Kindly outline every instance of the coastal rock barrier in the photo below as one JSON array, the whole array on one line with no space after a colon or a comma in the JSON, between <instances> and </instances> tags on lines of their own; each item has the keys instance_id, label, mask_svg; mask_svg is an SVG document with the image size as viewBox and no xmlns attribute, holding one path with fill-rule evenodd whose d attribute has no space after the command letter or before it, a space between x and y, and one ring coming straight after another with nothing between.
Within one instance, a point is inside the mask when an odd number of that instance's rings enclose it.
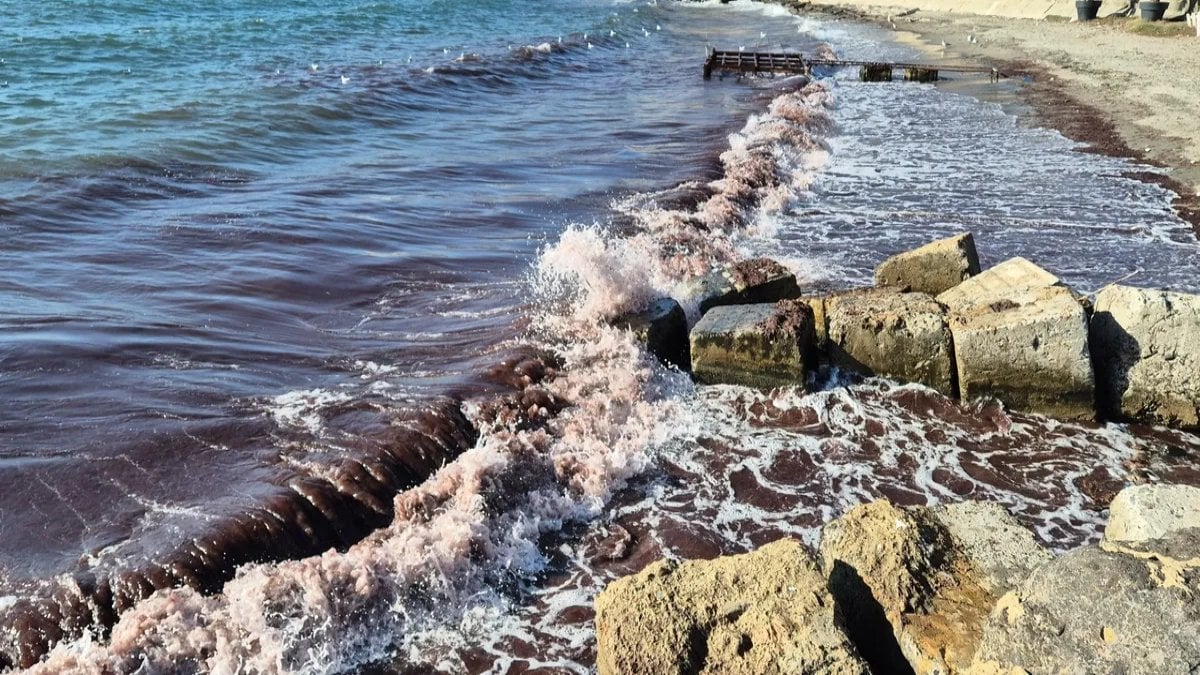
<instances>
[{"instance_id":1,"label":"coastal rock barrier","mask_svg":"<svg viewBox=\"0 0 1200 675\"><path fill-rule=\"evenodd\" d=\"M817 556L795 540L779 540L750 553L704 561L659 561L636 574L611 582L595 601L599 671L602 675L720 673L798 673L811 674L893 673L986 675L1046 673L1105 673L1154 674L1195 672L1200 653L1200 487L1141 484L1122 490L1112 502L1103 541L1054 557L1000 505L985 503L899 507L882 500L858 506L824 526Z\"/></svg>"},{"instance_id":2,"label":"coastal rock barrier","mask_svg":"<svg viewBox=\"0 0 1200 675\"><path fill-rule=\"evenodd\" d=\"M664 298L645 311L617 320L619 325L633 326L653 354L686 370L701 384L737 384L754 387L807 386L821 369L923 384L945 395L964 399L995 398L1015 410L1069 420L1109 420L1157 424L1194 431L1200 424L1200 295L1111 284L1090 297L1077 293L1054 274L1019 256L982 271L972 234L964 233L895 255L877 266L875 287L822 293L801 287L794 275L778 262L764 258L745 260L714 272L694 284L702 316L689 333L677 302Z\"/></svg>"}]
</instances>

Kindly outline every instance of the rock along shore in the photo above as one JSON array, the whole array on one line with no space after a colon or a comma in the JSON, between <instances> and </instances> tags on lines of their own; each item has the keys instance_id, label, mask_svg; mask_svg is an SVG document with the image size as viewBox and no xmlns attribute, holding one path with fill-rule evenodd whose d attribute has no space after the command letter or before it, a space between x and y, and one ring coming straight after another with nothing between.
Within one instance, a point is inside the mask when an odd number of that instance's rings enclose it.
<instances>
[{"instance_id":1,"label":"rock along shore","mask_svg":"<svg viewBox=\"0 0 1200 675\"><path fill-rule=\"evenodd\" d=\"M1140 485L1124 489L1112 502L1109 523L1102 542L1053 557L1000 505L975 502L929 507L897 507L883 500L858 506L825 526L817 556L793 540L780 540L747 554L690 562L658 561L637 574L613 581L595 601L600 675L724 673L986 675L1077 673L1179 674L1197 672L1200 655L1200 487Z\"/></svg>"},{"instance_id":2,"label":"rock along shore","mask_svg":"<svg viewBox=\"0 0 1200 675\"><path fill-rule=\"evenodd\" d=\"M950 397L998 399L1012 409L1070 420L1110 420L1159 424L1193 431L1200 425L1200 295L1111 284L1089 298L1078 293L1053 274L1020 256L981 271L973 236L967 232L897 254L878 265L876 287L817 294L802 288L780 263L766 259L745 260L718 271L699 287L703 315L690 332L675 300L661 299L648 310L617 320L617 324L634 327L652 353L677 367L689 362L694 378L702 384L736 384L754 387L809 386L819 374L831 371L920 383Z\"/></svg>"}]
</instances>

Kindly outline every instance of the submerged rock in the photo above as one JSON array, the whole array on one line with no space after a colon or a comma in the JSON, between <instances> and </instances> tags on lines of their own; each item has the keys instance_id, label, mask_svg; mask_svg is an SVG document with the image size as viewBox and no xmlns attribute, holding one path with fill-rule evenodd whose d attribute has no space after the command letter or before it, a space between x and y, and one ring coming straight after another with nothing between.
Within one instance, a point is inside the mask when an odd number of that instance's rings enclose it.
<instances>
[{"instance_id":1,"label":"submerged rock","mask_svg":"<svg viewBox=\"0 0 1200 675\"><path fill-rule=\"evenodd\" d=\"M697 294L700 299L699 307L702 314L717 306L768 303L800 297L801 293L794 274L776 261L764 257L742 261L713 272L699 280Z\"/></svg>"},{"instance_id":2,"label":"submerged rock","mask_svg":"<svg viewBox=\"0 0 1200 675\"><path fill-rule=\"evenodd\" d=\"M995 397L1014 409L1068 419L1089 420L1095 417L1095 384L1088 341L1088 320L1083 308L1067 288L1055 284L1039 288L1019 290L1007 297L1000 297L988 303L979 303L967 295L951 317L950 326L953 337L959 388L964 401L980 397ZM963 284L982 279L983 275Z\"/></svg>"},{"instance_id":3,"label":"submerged rock","mask_svg":"<svg viewBox=\"0 0 1200 675\"><path fill-rule=\"evenodd\" d=\"M799 301L786 300L773 304L733 305L717 307L705 314L693 329L690 336L693 373L697 380L706 384L733 384L764 388L805 384L807 371L812 367L813 313L809 306Z\"/></svg>"},{"instance_id":4,"label":"submerged rock","mask_svg":"<svg viewBox=\"0 0 1200 675\"><path fill-rule=\"evenodd\" d=\"M882 262L875 270L876 286L897 288L936 295L956 286L965 280L980 273L980 265L972 233L965 233L926 244L916 249L895 255Z\"/></svg>"},{"instance_id":5,"label":"submerged rock","mask_svg":"<svg viewBox=\"0 0 1200 675\"><path fill-rule=\"evenodd\" d=\"M688 562L658 561L637 574L614 581L595 599L599 673L603 675L673 675L698 674L758 675L762 674L865 675L869 672L842 630L841 619L820 572L803 545L793 540L780 540L748 554Z\"/></svg>"},{"instance_id":6,"label":"submerged rock","mask_svg":"<svg viewBox=\"0 0 1200 675\"><path fill-rule=\"evenodd\" d=\"M1098 395L1102 411L1110 417L1190 428L1200 427L1200 296L1188 294L1113 285L1102 289L1097 295L1090 331L1092 349L1096 363Z\"/></svg>"},{"instance_id":7,"label":"submerged rock","mask_svg":"<svg viewBox=\"0 0 1200 675\"><path fill-rule=\"evenodd\" d=\"M883 500L854 508L824 528L820 550L831 592L842 609L848 633L876 673L964 673L974 657L986 619L997 598L1050 558L1028 531L1018 525L1003 508L993 504L971 503L932 508L922 507L898 508Z\"/></svg>"},{"instance_id":8,"label":"submerged rock","mask_svg":"<svg viewBox=\"0 0 1200 675\"><path fill-rule=\"evenodd\" d=\"M687 320L686 315L679 303L670 298L663 298L656 301L644 310L623 315L613 321L613 325L632 331L644 347L663 362L677 367L685 371L690 370L690 359Z\"/></svg>"},{"instance_id":9,"label":"submerged rock","mask_svg":"<svg viewBox=\"0 0 1200 675\"><path fill-rule=\"evenodd\" d=\"M878 375L904 381L924 384L947 396L955 395L953 352L945 308L926 293L897 293L878 290L832 296L825 301L823 310L827 323L826 352L832 365L868 375Z\"/></svg>"}]
</instances>

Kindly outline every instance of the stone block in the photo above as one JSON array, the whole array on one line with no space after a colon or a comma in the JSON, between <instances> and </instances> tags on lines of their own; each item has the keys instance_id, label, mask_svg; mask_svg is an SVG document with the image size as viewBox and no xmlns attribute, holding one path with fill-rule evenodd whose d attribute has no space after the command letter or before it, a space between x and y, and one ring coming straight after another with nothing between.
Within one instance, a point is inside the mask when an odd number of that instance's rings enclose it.
<instances>
[{"instance_id":1,"label":"stone block","mask_svg":"<svg viewBox=\"0 0 1200 675\"><path fill-rule=\"evenodd\" d=\"M1200 604L1200 561L1194 535L1190 542L1177 540L1161 543L1159 550L1114 551L1090 546L1072 551L1036 569L1017 589L999 598L985 625L976 658L969 672L973 675L1021 673L1124 673L1130 675L1156 675L1194 672L1200 658Z\"/></svg>"},{"instance_id":2,"label":"stone block","mask_svg":"<svg viewBox=\"0 0 1200 675\"><path fill-rule=\"evenodd\" d=\"M1188 294L1111 285L1096 294L1095 309L1090 328L1091 348L1096 365L1097 394L1101 410L1106 416L1191 429L1200 428L1200 296Z\"/></svg>"},{"instance_id":3,"label":"stone block","mask_svg":"<svg viewBox=\"0 0 1200 675\"><path fill-rule=\"evenodd\" d=\"M1004 300L1020 302L1038 289L1064 285L1056 276L1021 257L1015 257L967 279L958 285L937 295L937 300L947 307L951 313L967 312L977 307L989 305Z\"/></svg>"},{"instance_id":4,"label":"stone block","mask_svg":"<svg viewBox=\"0 0 1200 675\"><path fill-rule=\"evenodd\" d=\"M856 507L823 528L820 552L832 595L843 611L847 633L876 673L914 672L920 675L961 673L971 664L989 614L997 598L1020 583L1034 569L1048 561L1051 556L1000 506L976 503L937 507L896 507L884 500Z\"/></svg>"},{"instance_id":5,"label":"stone block","mask_svg":"<svg viewBox=\"0 0 1200 675\"><path fill-rule=\"evenodd\" d=\"M695 293L700 299L699 307L702 315L715 306L768 303L799 297L801 293L794 274L776 261L764 257L742 261L713 272L699 280Z\"/></svg>"},{"instance_id":6,"label":"stone block","mask_svg":"<svg viewBox=\"0 0 1200 675\"><path fill-rule=\"evenodd\" d=\"M694 674L757 675L762 673L828 675L868 675L869 671L841 629L841 619L822 576L807 550L798 541L783 539L744 555L722 557L709 561L655 562L640 573L611 582L596 599L597 664L600 675L690 675Z\"/></svg>"},{"instance_id":7,"label":"stone block","mask_svg":"<svg viewBox=\"0 0 1200 675\"><path fill-rule=\"evenodd\" d=\"M1135 485L1121 490L1111 503L1109 520L1103 538L1108 542L1139 542L1166 538L1174 532L1194 528L1200 533L1200 487L1185 485Z\"/></svg>"},{"instance_id":8,"label":"stone block","mask_svg":"<svg viewBox=\"0 0 1200 675\"><path fill-rule=\"evenodd\" d=\"M922 383L947 396L955 395L953 349L945 308L930 296L923 293L867 292L831 296L825 302L824 312L827 322L827 340L826 349L831 365L868 375L877 375L902 381Z\"/></svg>"},{"instance_id":9,"label":"stone block","mask_svg":"<svg viewBox=\"0 0 1200 675\"><path fill-rule=\"evenodd\" d=\"M804 384L807 372L812 366L813 316L811 307L799 301L786 300L772 304L732 305L715 307L703 316L693 329L690 336L693 376L703 384L733 384L764 388Z\"/></svg>"},{"instance_id":10,"label":"stone block","mask_svg":"<svg viewBox=\"0 0 1200 675\"><path fill-rule=\"evenodd\" d=\"M966 233L933 242L916 249L892 256L879 265L875 271L875 282L877 286L890 287L936 295L951 289L971 277L980 274L980 266L972 234Z\"/></svg>"},{"instance_id":11,"label":"stone block","mask_svg":"<svg viewBox=\"0 0 1200 675\"><path fill-rule=\"evenodd\" d=\"M950 323L954 344L959 389L963 400L994 396L1013 409L1067 419L1086 420L1095 418L1094 379L1088 341L1087 314L1068 288L1061 286L1045 286L1014 294L1012 299L1005 298L981 305L966 301L967 310L952 313Z\"/></svg>"},{"instance_id":12,"label":"stone block","mask_svg":"<svg viewBox=\"0 0 1200 675\"><path fill-rule=\"evenodd\" d=\"M690 370L690 353L687 320L685 312L677 302L670 298L663 298L654 302L646 309L621 316L613 321L613 325L633 332L639 341L648 351L665 363L675 366L684 371Z\"/></svg>"}]
</instances>

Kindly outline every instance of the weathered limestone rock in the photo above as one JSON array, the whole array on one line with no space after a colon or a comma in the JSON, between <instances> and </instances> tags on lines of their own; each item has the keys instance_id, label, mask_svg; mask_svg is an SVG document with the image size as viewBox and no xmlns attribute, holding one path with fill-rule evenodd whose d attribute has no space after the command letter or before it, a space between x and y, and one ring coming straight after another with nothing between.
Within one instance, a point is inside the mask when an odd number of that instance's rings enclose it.
<instances>
[{"instance_id":1,"label":"weathered limestone rock","mask_svg":"<svg viewBox=\"0 0 1200 675\"><path fill-rule=\"evenodd\" d=\"M967 312L976 307L990 305L999 301L1011 301L1019 303L1032 292L1043 288L1064 285L1057 277L1024 258L1015 257L968 279L956 286L937 295L937 300L948 307L951 313Z\"/></svg>"},{"instance_id":2,"label":"weathered limestone rock","mask_svg":"<svg viewBox=\"0 0 1200 675\"><path fill-rule=\"evenodd\" d=\"M1098 292L1090 330L1092 352L1095 357L1098 395L1102 411L1110 417L1190 428L1200 427L1200 296L1194 295L1113 285Z\"/></svg>"},{"instance_id":3,"label":"weathered limestone rock","mask_svg":"<svg viewBox=\"0 0 1200 675\"><path fill-rule=\"evenodd\" d=\"M698 296L701 300L699 305L702 315L715 306L727 305L772 303L781 300L798 298L801 293L794 274L781 264L771 259L759 258L739 262L711 273L699 281Z\"/></svg>"},{"instance_id":4,"label":"weathered limestone rock","mask_svg":"<svg viewBox=\"0 0 1200 675\"><path fill-rule=\"evenodd\" d=\"M916 249L895 255L882 262L875 270L875 283L879 286L895 287L906 290L936 295L956 286L965 280L980 273L980 266L972 234L965 233L930 243Z\"/></svg>"},{"instance_id":5,"label":"weathered limestone rock","mask_svg":"<svg viewBox=\"0 0 1200 675\"><path fill-rule=\"evenodd\" d=\"M1200 487L1184 485L1138 485L1125 488L1114 498L1110 506L1110 514L1104 535L1105 542L1139 542L1164 538L1177 531L1194 528L1200 530Z\"/></svg>"},{"instance_id":6,"label":"weathered limestone rock","mask_svg":"<svg viewBox=\"0 0 1200 675\"><path fill-rule=\"evenodd\" d=\"M968 308L952 312L950 323L954 343L959 389L964 400L985 396L995 397L1015 409L1069 419L1095 419L1094 379L1088 341L1087 315L1070 291L1062 286L1045 286L1016 293L1010 298L1000 298L988 304L978 304L966 297L959 305ZM983 279L983 274L963 284Z\"/></svg>"},{"instance_id":7,"label":"weathered limestone rock","mask_svg":"<svg viewBox=\"0 0 1200 675\"><path fill-rule=\"evenodd\" d=\"M678 302L670 298L664 298L654 302L646 309L621 316L613 321L613 325L632 331L648 351L664 362L675 366L685 371L690 370L689 340L686 314Z\"/></svg>"},{"instance_id":8,"label":"weathered limestone rock","mask_svg":"<svg viewBox=\"0 0 1200 675\"><path fill-rule=\"evenodd\" d=\"M953 351L945 308L926 293L898 293L874 292L831 296L825 302L824 312L827 317L827 352L832 365L868 375L879 375L903 381L922 383L948 396L955 395Z\"/></svg>"},{"instance_id":9,"label":"weathered limestone rock","mask_svg":"<svg viewBox=\"0 0 1200 675\"><path fill-rule=\"evenodd\" d=\"M898 508L883 500L854 508L824 528L820 550L832 594L844 612L847 631L875 672L932 674L964 672L974 657L984 623L996 599L1051 556L998 505L972 503L932 508Z\"/></svg>"},{"instance_id":10,"label":"weathered limestone rock","mask_svg":"<svg viewBox=\"0 0 1200 675\"><path fill-rule=\"evenodd\" d=\"M748 554L703 561L654 563L638 574L612 582L595 600L599 672L603 675L681 675L702 674L757 675L761 674L868 675L866 667L841 629L841 620L821 574L803 546L795 540L781 540Z\"/></svg>"},{"instance_id":11,"label":"weathered limestone rock","mask_svg":"<svg viewBox=\"0 0 1200 675\"><path fill-rule=\"evenodd\" d=\"M1003 596L988 619L971 675L988 675L1016 673L1124 673L1130 675L1196 672L1200 653L1200 529L1175 533L1170 540L1159 540L1150 548L1119 551L1088 547L1072 551L1035 570L1018 589Z\"/></svg>"},{"instance_id":12,"label":"weathered limestone rock","mask_svg":"<svg viewBox=\"0 0 1200 675\"><path fill-rule=\"evenodd\" d=\"M693 329L690 337L693 374L698 381L707 384L739 384L745 386L767 388L791 385L803 385L812 361L813 317L811 307L798 301L787 300L772 304L718 306L706 313Z\"/></svg>"}]
</instances>

